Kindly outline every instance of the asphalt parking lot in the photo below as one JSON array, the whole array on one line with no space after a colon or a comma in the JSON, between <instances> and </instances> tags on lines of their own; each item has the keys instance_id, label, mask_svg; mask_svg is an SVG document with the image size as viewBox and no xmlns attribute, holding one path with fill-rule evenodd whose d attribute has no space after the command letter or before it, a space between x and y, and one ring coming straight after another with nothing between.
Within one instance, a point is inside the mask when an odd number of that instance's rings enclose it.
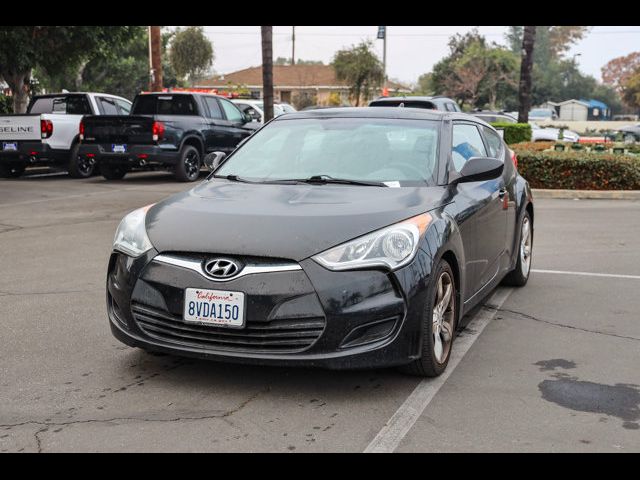
<instances>
[{"instance_id":1,"label":"asphalt parking lot","mask_svg":"<svg viewBox=\"0 0 640 480\"><path fill-rule=\"evenodd\" d=\"M100 177L75 181L64 175L29 176L16 180L0 180L0 452L104 451L351 452L374 451L426 452L443 451L640 451L640 202L617 200L538 200L536 204L533 270L528 286L521 289L499 288L453 345L458 354L444 378L423 381L389 370L347 372L227 365L168 356L154 356L122 345L112 337L107 324L104 288L107 263L116 226L125 213L190 187L163 173L140 173L112 183Z\"/></svg>"}]
</instances>

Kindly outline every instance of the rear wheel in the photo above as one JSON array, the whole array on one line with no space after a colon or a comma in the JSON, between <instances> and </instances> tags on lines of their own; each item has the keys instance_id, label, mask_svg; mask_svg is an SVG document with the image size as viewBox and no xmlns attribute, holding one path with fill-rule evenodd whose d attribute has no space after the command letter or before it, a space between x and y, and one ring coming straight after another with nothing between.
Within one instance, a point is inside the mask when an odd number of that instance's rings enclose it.
<instances>
[{"instance_id":1,"label":"rear wheel","mask_svg":"<svg viewBox=\"0 0 640 480\"><path fill-rule=\"evenodd\" d=\"M199 176L201 164L200 152L194 147L186 144L183 148L180 154L180 158L174 169L174 175L176 179L182 182L192 182L197 180Z\"/></svg>"},{"instance_id":2,"label":"rear wheel","mask_svg":"<svg viewBox=\"0 0 640 480\"><path fill-rule=\"evenodd\" d=\"M68 168L69 175L74 178L89 178L93 173L95 169L95 162L84 156L79 155L79 144L75 144L71 150Z\"/></svg>"},{"instance_id":3,"label":"rear wheel","mask_svg":"<svg viewBox=\"0 0 640 480\"><path fill-rule=\"evenodd\" d=\"M427 377L436 377L443 373L449 361L456 326L457 312L457 300L456 287L452 270L447 260L440 260L435 270L427 292L427 299L423 319L423 329L422 354L420 358L408 365L401 367L402 371L409 374Z\"/></svg>"},{"instance_id":4,"label":"rear wheel","mask_svg":"<svg viewBox=\"0 0 640 480\"><path fill-rule=\"evenodd\" d=\"M0 178L17 178L21 176L24 172L26 168L24 165L12 165L0 165Z\"/></svg>"},{"instance_id":5,"label":"rear wheel","mask_svg":"<svg viewBox=\"0 0 640 480\"><path fill-rule=\"evenodd\" d=\"M530 214L526 211L520 225L520 232L518 248L518 255L515 268L504 277L503 284L513 286L523 286L527 283L529 276L531 264L533 235Z\"/></svg>"},{"instance_id":6,"label":"rear wheel","mask_svg":"<svg viewBox=\"0 0 640 480\"><path fill-rule=\"evenodd\" d=\"M110 180L117 180L121 179L126 175L127 171L126 167L122 166L116 165L101 164L99 168L100 168L100 172L105 179Z\"/></svg>"}]
</instances>

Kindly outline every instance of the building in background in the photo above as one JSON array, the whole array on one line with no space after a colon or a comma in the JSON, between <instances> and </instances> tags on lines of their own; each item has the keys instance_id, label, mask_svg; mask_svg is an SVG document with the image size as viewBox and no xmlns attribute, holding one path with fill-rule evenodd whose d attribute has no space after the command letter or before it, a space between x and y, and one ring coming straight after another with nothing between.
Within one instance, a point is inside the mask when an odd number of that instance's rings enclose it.
<instances>
[{"instance_id":1,"label":"building in background","mask_svg":"<svg viewBox=\"0 0 640 480\"><path fill-rule=\"evenodd\" d=\"M553 108L558 114L558 120L571 121L605 121L611 119L611 110L608 105L600 101L592 99L582 99L580 100L572 99L561 102L554 102L548 101L540 107L545 108Z\"/></svg>"},{"instance_id":2,"label":"building in background","mask_svg":"<svg viewBox=\"0 0 640 480\"><path fill-rule=\"evenodd\" d=\"M273 65L274 85L274 101L282 103L290 103L299 109L312 105L328 106L333 105L350 105L349 92L349 85L337 79L334 68L330 65ZM262 66L252 67L201 81L197 88L214 89L220 92L240 89L253 98L262 98ZM404 94L411 93L411 88L389 80L388 85L389 95ZM365 106L371 98L362 98L360 104ZM370 97L376 97L380 96L381 91L375 90Z\"/></svg>"}]
</instances>

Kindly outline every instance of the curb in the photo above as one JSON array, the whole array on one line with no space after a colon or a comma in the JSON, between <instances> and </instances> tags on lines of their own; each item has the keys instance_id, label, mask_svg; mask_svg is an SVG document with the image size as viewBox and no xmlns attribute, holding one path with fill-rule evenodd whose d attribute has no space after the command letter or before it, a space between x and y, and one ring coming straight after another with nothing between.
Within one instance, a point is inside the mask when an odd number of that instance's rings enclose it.
<instances>
[{"instance_id":1,"label":"curb","mask_svg":"<svg viewBox=\"0 0 640 480\"><path fill-rule=\"evenodd\" d=\"M640 190L577 190L543 189L532 189L534 199L538 198L547 199L604 199L627 200L640 200Z\"/></svg>"}]
</instances>

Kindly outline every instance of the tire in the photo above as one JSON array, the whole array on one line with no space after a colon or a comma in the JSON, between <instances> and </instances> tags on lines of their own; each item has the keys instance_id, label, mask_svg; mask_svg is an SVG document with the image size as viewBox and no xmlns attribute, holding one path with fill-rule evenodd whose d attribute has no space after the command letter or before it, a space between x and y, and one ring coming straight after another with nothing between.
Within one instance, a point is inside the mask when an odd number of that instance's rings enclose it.
<instances>
[{"instance_id":1,"label":"tire","mask_svg":"<svg viewBox=\"0 0 640 480\"><path fill-rule=\"evenodd\" d=\"M427 290L427 297L423 317L422 337L423 336L421 357L407 365L400 367L402 372L412 375L424 377L437 377L445 371L450 357L457 325L458 306L457 301L457 292L454 274L447 260L441 259L438 263ZM434 329L437 325L438 332L434 333ZM440 342L440 350L436 347ZM435 340L438 335L439 342Z\"/></svg>"},{"instance_id":2,"label":"tire","mask_svg":"<svg viewBox=\"0 0 640 480\"><path fill-rule=\"evenodd\" d=\"M631 133L628 133L624 135L624 142L627 143L634 143L638 140L637 139L635 135Z\"/></svg>"},{"instance_id":3,"label":"tire","mask_svg":"<svg viewBox=\"0 0 640 480\"><path fill-rule=\"evenodd\" d=\"M198 149L190 145L185 145L180 153L180 158L174 169L174 175L177 180L181 182L195 182L199 177L202 160Z\"/></svg>"},{"instance_id":4,"label":"tire","mask_svg":"<svg viewBox=\"0 0 640 480\"><path fill-rule=\"evenodd\" d=\"M92 163L85 157L78 156L79 146L77 142L71 149L68 168L69 175L73 178L88 178L93 175L95 168L95 163Z\"/></svg>"},{"instance_id":5,"label":"tire","mask_svg":"<svg viewBox=\"0 0 640 480\"><path fill-rule=\"evenodd\" d=\"M506 275L502 282L504 285L520 287L524 286L528 281L531 266L533 238L532 223L529 213L526 210L519 226L517 261L514 269ZM527 236L526 240L523 235Z\"/></svg>"},{"instance_id":6,"label":"tire","mask_svg":"<svg viewBox=\"0 0 640 480\"><path fill-rule=\"evenodd\" d=\"M21 176L24 172L27 166L21 165L12 165L0 165L0 178L17 178Z\"/></svg>"},{"instance_id":7,"label":"tire","mask_svg":"<svg viewBox=\"0 0 640 480\"><path fill-rule=\"evenodd\" d=\"M126 167L117 165L100 164L100 172L105 179L110 180L118 180L122 179L126 175L127 171Z\"/></svg>"}]
</instances>

